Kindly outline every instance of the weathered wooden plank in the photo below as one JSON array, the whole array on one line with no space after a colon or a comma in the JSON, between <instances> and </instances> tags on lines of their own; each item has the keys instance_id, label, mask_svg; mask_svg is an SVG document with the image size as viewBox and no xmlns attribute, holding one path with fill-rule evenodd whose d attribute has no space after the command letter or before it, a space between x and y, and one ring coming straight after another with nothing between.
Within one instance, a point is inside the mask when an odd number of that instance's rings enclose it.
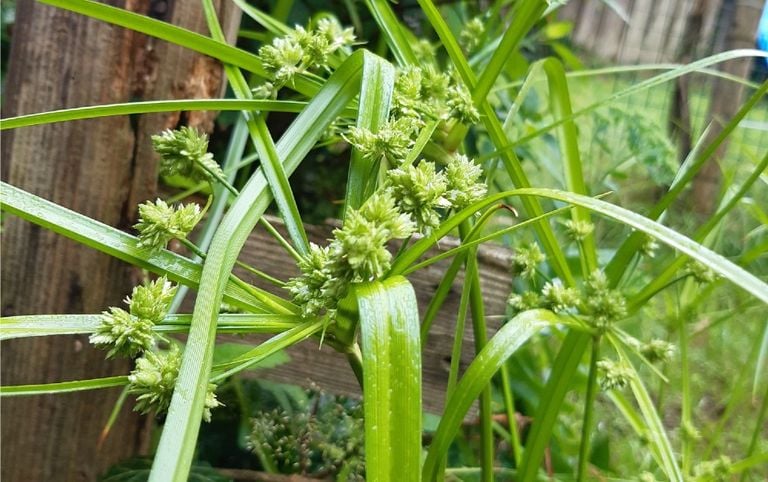
<instances>
[{"instance_id":1,"label":"weathered wooden plank","mask_svg":"<svg viewBox=\"0 0 768 482\"><path fill-rule=\"evenodd\" d=\"M149 39L133 32L32 1L18 2L3 108L3 117L63 108L155 98L165 99L184 86L179 96L201 95L221 88L221 75L204 77L197 66L201 61L212 70L217 70L199 55ZM113 226L128 228L134 221L136 202L152 196L157 176L153 158L138 146L149 145L148 138L158 127L134 126L127 116L32 127L2 132L2 177L6 181ZM2 479L10 481L92 481L114 462L141 451L148 434L127 403L111 434L101 443L99 439L120 389L2 400ZM136 282L124 264L10 215L3 221L2 315L46 313L94 313L119 302ZM2 382L9 385L83 379L128 373L130 361L105 362L103 351L91 348L86 336L13 340L2 343ZM108 3L203 32L205 23L199 3L113 0ZM230 6L226 8L228 26L239 17ZM204 83L209 89L195 89L196 83Z\"/></svg>"}]
</instances>

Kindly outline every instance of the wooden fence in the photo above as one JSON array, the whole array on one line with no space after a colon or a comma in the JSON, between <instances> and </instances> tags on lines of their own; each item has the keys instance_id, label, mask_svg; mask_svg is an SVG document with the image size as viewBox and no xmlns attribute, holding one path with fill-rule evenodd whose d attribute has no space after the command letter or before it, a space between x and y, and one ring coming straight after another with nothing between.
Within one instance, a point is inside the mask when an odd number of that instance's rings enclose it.
<instances>
[{"instance_id":1,"label":"wooden fence","mask_svg":"<svg viewBox=\"0 0 768 482\"><path fill-rule=\"evenodd\" d=\"M627 17L623 18L602 0L572 0L559 12L559 18L574 22L572 38L574 44L608 63L629 64L675 62L679 59L688 30L696 33L694 57L710 54L720 40L716 37L723 31L717 27L723 18L722 11L728 0L615 0L615 4L625 12Z\"/></svg>"}]
</instances>

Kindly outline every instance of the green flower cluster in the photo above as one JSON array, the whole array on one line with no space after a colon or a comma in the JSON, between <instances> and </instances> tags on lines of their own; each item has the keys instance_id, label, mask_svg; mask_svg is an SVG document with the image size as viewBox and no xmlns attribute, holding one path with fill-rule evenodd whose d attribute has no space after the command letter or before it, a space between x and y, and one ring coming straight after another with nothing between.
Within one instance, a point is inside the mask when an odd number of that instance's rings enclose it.
<instances>
[{"instance_id":1,"label":"green flower cluster","mask_svg":"<svg viewBox=\"0 0 768 482\"><path fill-rule=\"evenodd\" d=\"M604 331L611 327L615 322L627 316L626 300L624 296L617 290L610 289L608 281L604 273L600 270L596 270L585 280L585 293L583 305L583 311L587 316L589 324L599 330Z\"/></svg>"},{"instance_id":2,"label":"green flower cluster","mask_svg":"<svg viewBox=\"0 0 768 482\"><path fill-rule=\"evenodd\" d=\"M350 283L375 279L384 275L389 270L392 255L386 248L386 243L393 239L405 239L413 233L415 226L408 216L398 211L395 206L395 201L390 194L379 192L367 200L359 210L350 210L345 220L343 227L334 231L334 238L326 248L311 244L309 254L298 264L303 275L289 280L288 287L295 303L301 306L305 316L327 314L333 319L338 301L346 296Z\"/></svg>"},{"instance_id":3,"label":"green flower cluster","mask_svg":"<svg viewBox=\"0 0 768 482\"><path fill-rule=\"evenodd\" d=\"M154 203L149 201L139 205L139 222L133 226L138 232L139 241L136 245L140 248L159 249L164 248L171 239L185 239L201 218L200 207L195 203L173 207L158 198Z\"/></svg>"},{"instance_id":4,"label":"green flower cluster","mask_svg":"<svg viewBox=\"0 0 768 482\"><path fill-rule=\"evenodd\" d=\"M559 279L546 282L539 293L532 291L527 291L521 294L513 293L509 296L507 303L512 315L534 308L545 308L555 312L577 314L581 316L587 324L601 332L608 330L615 322L627 316L626 300L621 291L610 289L605 274L597 269L585 280L582 291L569 287L565 287ZM517 249L513 257L513 265L522 275L530 279L535 276L537 267L545 258L535 243Z\"/></svg>"},{"instance_id":5,"label":"green flower cluster","mask_svg":"<svg viewBox=\"0 0 768 482\"><path fill-rule=\"evenodd\" d=\"M285 36L274 39L271 44L262 46L259 50L259 55L265 68L271 75L273 79L268 90L272 93L286 84L292 84L296 76L309 72L316 72L320 70L330 70L329 59L334 53L347 50L355 41L355 36L352 28L342 28L338 21L332 18L327 17L318 21L314 27L305 28L297 26Z\"/></svg>"},{"instance_id":6,"label":"green flower cluster","mask_svg":"<svg viewBox=\"0 0 768 482\"><path fill-rule=\"evenodd\" d=\"M607 359L604 359L597 362L597 367L602 375L599 381L602 390L606 391L614 389L619 389L624 387L630 382L633 377L633 373L623 362L619 362Z\"/></svg>"},{"instance_id":7,"label":"green flower cluster","mask_svg":"<svg viewBox=\"0 0 768 482\"><path fill-rule=\"evenodd\" d=\"M472 100L470 93L464 84L459 80L441 71L433 65L428 64L423 67L409 66L398 71L395 82L392 101L392 110L395 118L406 117L412 118L420 125L429 119L445 120L454 119L467 124L478 123L480 115Z\"/></svg>"},{"instance_id":8,"label":"green flower cluster","mask_svg":"<svg viewBox=\"0 0 768 482\"><path fill-rule=\"evenodd\" d=\"M594 231L594 224L585 221L569 219L563 223L565 228L567 237L573 241L581 242Z\"/></svg>"},{"instance_id":9,"label":"green flower cluster","mask_svg":"<svg viewBox=\"0 0 768 482\"><path fill-rule=\"evenodd\" d=\"M731 471L732 461L728 456L723 455L719 458L714 460L702 462L698 464L694 467L694 482L726 482L732 480L733 476Z\"/></svg>"},{"instance_id":10,"label":"green flower cluster","mask_svg":"<svg viewBox=\"0 0 768 482\"><path fill-rule=\"evenodd\" d=\"M456 155L451 158L442 171L437 171L434 163L423 160L416 165L403 165L387 172L385 184L385 188L393 197L399 210L409 215L416 224L418 231L428 236L439 224L443 213L452 210L458 211L481 199L487 193L487 187L480 179L482 175L482 168L463 155Z\"/></svg>"},{"instance_id":11,"label":"green flower cluster","mask_svg":"<svg viewBox=\"0 0 768 482\"><path fill-rule=\"evenodd\" d=\"M117 356L133 357L142 352L147 352L155 343L154 325L162 321L177 289L164 276L146 285L134 287L131 297L126 298L125 302L129 308L129 312L115 306L102 313L100 324L94 333L89 338L90 342L104 349L108 349L107 358L113 358Z\"/></svg>"},{"instance_id":12,"label":"green flower cluster","mask_svg":"<svg viewBox=\"0 0 768 482\"><path fill-rule=\"evenodd\" d=\"M156 352L148 351L136 361L136 367L129 376L129 383L128 392L137 396L134 410L144 414L149 412L164 413L169 407L183 357L177 345L172 345L167 352ZM212 409L221 405L215 394L216 384L209 383L207 388L203 418L206 422L210 421Z\"/></svg>"},{"instance_id":13,"label":"green flower cluster","mask_svg":"<svg viewBox=\"0 0 768 482\"><path fill-rule=\"evenodd\" d=\"M417 127L412 117L402 117L386 122L375 134L366 128L351 127L347 133L343 133L342 137L359 151L364 158L376 162L385 162L389 165L399 165L406 157L409 150L415 143L412 138Z\"/></svg>"},{"instance_id":14,"label":"green flower cluster","mask_svg":"<svg viewBox=\"0 0 768 482\"><path fill-rule=\"evenodd\" d=\"M185 126L177 130L166 130L160 134L152 136L153 149L160 155L160 174L165 176L180 175L199 181L204 180L211 182L224 178L224 174L219 165L214 159L212 154L208 152L208 136L204 133L200 132L193 128Z\"/></svg>"},{"instance_id":15,"label":"green flower cluster","mask_svg":"<svg viewBox=\"0 0 768 482\"><path fill-rule=\"evenodd\" d=\"M332 318L339 300L346 296L350 283L378 279L390 269L392 255L387 249L388 241L407 238L417 231L426 234L439 225L442 214L452 209L462 209L485 195L485 185L479 181L483 170L463 155L451 159L443 171L438 172L433 162L421 161L417 166L405 165L387 172L386 181L382 189L368 199L360 209L348 211L342 228L334 231L334 237L326 247L311 245L309 254L298 263L302 275L288 281L288 288L296 304L301 306L305 316L328 314Z\"/></svg>"},{"instance_id":16,"label":"green flower cluster","mask_svg":"<svg viewBox=\"0 0 768 482\"><path fill-rule=\"evenodd\" d=\"M461 45L469 52L473 51L481 44L482 37L485 33L485 25L480 17L475 17L467 23L461 31L459 38Z\"/></svg>"}]
</instances>

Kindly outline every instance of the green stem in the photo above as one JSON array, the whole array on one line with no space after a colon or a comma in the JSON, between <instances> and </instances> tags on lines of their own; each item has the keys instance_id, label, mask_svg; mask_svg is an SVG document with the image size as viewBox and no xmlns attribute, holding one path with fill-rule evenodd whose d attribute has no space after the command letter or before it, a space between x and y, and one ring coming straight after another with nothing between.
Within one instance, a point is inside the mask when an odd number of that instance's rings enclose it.
<instances>
[{"instance_id":1,"label":"green stem","mask_svg":"<svg viewBox=\"0 0 768 482\"><path fill-rule=\"evenodd\" d=\"M597 362L599 358L599 352L601 337L598 335L593 338L589 370L582 428L581 443L579 453L577 476L577 482L585 480L591 449L591 438L594 422L594 403L596 398L597 388Z\"/></svg>"},{"instance_id":2,"label":"green stem","mask_svg":"<svg viewBox=\"0 0 768 482\"><path fill-rule=\"evenodd\" d=\"M510 429L511 441L513 456L515 463L515 467L519 467L522 459L523 453L519 427L517 422L515 402L510 380L509 368L506 362L501 366L500 373L504 402Z\"/></svg>"},{"instance_id":3,"label":"green stem","mask_svg":"<svg viewBox=\"0 0 768 482\"><path fill-rule=\"evenodd\" d=\"M481 392L479 400L480 412L481 464L482 469L481 482L493 482L494 478L493 471L494 457L494 438L492 424L491 385L489 382ZM467 270L467 274L470 293L470 307L473 324L473 332L475 340L475 350L478 354L487 343L487 330L482 293L477 270ZM465 238L472 232L468 221L463 221L459 227L461 237ZM471 249L468 258L468 265L472 262L476 263L476 249Z\"/></svg>"}]
</instances>

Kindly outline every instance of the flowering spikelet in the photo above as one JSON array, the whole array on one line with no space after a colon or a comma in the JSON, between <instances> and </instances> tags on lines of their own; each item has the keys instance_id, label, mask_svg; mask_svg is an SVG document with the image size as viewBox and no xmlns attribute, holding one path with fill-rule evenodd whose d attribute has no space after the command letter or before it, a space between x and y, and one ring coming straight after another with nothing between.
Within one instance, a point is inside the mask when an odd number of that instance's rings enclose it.
<instances>
[{"instance_id":1,"label":"flowering spikelet","mask_svg":"<svg viewBox=\"0 0 768 482\"><path fill-rule=\"evenodd\" d=\"M577 306L580 300L580 294L576 289L564 286L558 278L545 284L542 289L542 298L544 306L553 311L560 312L571 310Z\"/></svg>"},{"instance_id":2,"label":"flowering spikelet","mask_svg":"<svg viewBox=\"0 0 768 482\"><path fill-rule=\"evenodd\" d=\"M485 32L485 25L480 17L476 17L466 23L460 34L459 39L462 46L469 52L473 51L478 47Z\"/></svg>"},{"instance_id":3,"label":"flowering spikelet","mask_svg":"<svg viewBox=\"0 0 768 482\"><path fill-rule=\"evenodd\" d=\"M134 410L144 414L153 411L158 414L166 412L170 404L182 359L181 352L176 345L172 345L168 352L156 352L148 351L136 361L136 367L128 377L129 383L128 392L137 396ZM215 397L215 384L208 384L205 401L205 406L203 417L204 421L210 421L211 409L221 405Z\"/></svg>"},{"instance_id":4,"label":"flowering spikelet","mask_svg":"<svg viewBox=\"0 0 768 482\"><path fill-rule=\"evenodd\" d=\"M182 175L197 180L213 181L224 177L223 172L211 153L207 153L208 143L208 138L206 134L202 133L191 127L184 126L177 130L166 130L160 134L152 136L153 149L160 155L160 174L165 176Z\"/></svg>"},{"instance_id":5,"label":"flowering spikelet","mask_svg":"<svg viewBox=\"0 0 768 482\"><path fill-rule=\"evenodd\" d=\"M171 239L185 239L190 231L194 228L200 218L200 207L194 203L172 207L160 199L153 202L148 201L139 205L139 221L134 227L139 233L137 247L142 248L158 249L164 248Z\"/></svg>"},{"instance_id":6,"label":"flowering spikelet","mask_svg":"<svg viewBox=\"0 0 768 482\"><path fill-rule=\"evenodd\" d=\"M305 53L300 44L294 38L286 37L280 37L274 39L271 44L262 46L259 50L259 55L266 70L273 76L275 83L281 86L292 82L295 76L304 72L305 68L302 63L305 57Z\"/></svg>"},{"instance_id":7,"label":"flowering spikelet","mask_svg":"<svg viewBox=\"0 0 768 482\"><path fill-rule=\"evenodd\" d=\"M594 231L594 226L592 223L580 220L569 219L563 223L566 231L566 234L571 241L581 242Z\"/></svg>"},{"instance_id":8,"label":"flowering spikelet","mask_svg":"<svg viewBox=\"0 0 768 482\"><path fill-rule=\"evenodd\" d=\"M520 275L529 279L535 276L538 265L544 261L545 257L536 243L530 243L529 245L517 248L512 258L514 267Z\"/></svg>"},{"instance_id":9,"label":"flowering spikelet","mask_svg":"<svg viewBox=\"0 0 768 482\"><path fill-rule=\"evenodd\" d=\"M586 294L584 302L585 314L589 315L589 320L590 324L599 330L603 331L608 329L617 321L627 316L626 298L617 290L609 289L608 281L604 273L600 270L596 270L585 280L585 290Z\"/></svg>"},{"instance_id":10,"label":"flowering spikelet","mask_svg":"<svg viewBox=\"0 0 768 482\"><path fill-rule=\"evenodd\" d=\"M639 351L648 361L652 363L656 362L665 363L669 362L675 354L675 345L660 339L655 339L641 345L640 344Z\"/></svg>"},{"instance_id":11,"label":"flowering spikelet","mask_svg":"<svg viewBox=\"0 0 768 482\"><path fill-rule=\"evenodd\" d=\"M622 362L618 362L606 359L604 359L597 362L597 368L601 371L602 376L599 382L602 389L606 391L618 388L622 388L627 385L633 376L633 372Z\"/></svg>"},{"instance_id":12,"label":"flowering spikelet","mask_svg":"<svg viewBox=\"0 0 768 482\"><path fill-rule=\"evenodd\" d=\"M165 316L169 305L177 289L164 276L147 285L135 287L131 296L125 299L125 303L129 306L130 312L114 307L103 313L100 320L100 325L90 337L90 342L105 349L110 348L106 357L111 358L118 356L133 357L142 352L149 350L154 344L154 335L153 328L155 324L161 322Z\"/></svg>"},{"instance_id":13,"label":"flowering spikelet","mask_svg":"<svg viewBox=\"0 0 768 482\"><path fill-rule=\"evenodd\" d=\"M365 158L376 162L385 161L392 165L399 165L406 157L409 149L413 146L414 141L411 137L416 127L412 118L403 117L394 121L388 121L375 134L366 128L353 127L343 136L345 140L355 147Z\"/></svg>"},{"instance_id":14,"label":"flowering spikelet","mask_svg":"<svg viewBox=\"0 0 768 482\"><path fill-rule=\"evenodd\" d=\"M531 291L527 291L521 294L511 293L507 300L507 305L512 311L511 315L513 316L521 312L541 307L541 298L538 293Z\"/></svg>"},{"instance_id":15,"label":"flowering spikelet","mask_svg":"<svg viewBox=\"0 0 768 482\"><path fill-rule=\"evenodd\" d=\"M309 254L298 263L303 275L289 280L287 285L295 303L301 307L304 316L328 314L332 319L337 302L347 294L351 282L366 281L380 277L390 269L392 255L386 248L387 242L393 239L404 239L413 233L414 225L408 216L395 210L395 200L387 193L378 192L369 198L359 210L350 210L342 228L334 230L334 238L326 248L311 244Z\"/></svg>"},{"instance_id":16,"label":"flowering spikelet","mask_svg":"<svg viewBox=\"0 0 768 482\"><path fill-rule=\"evenodd\" d=\"M131 296L125 300L129 307L131 314L137 317L149 320L154 323L159 323L165 318L168 309L177 289L165 276L163 276L148 284L134 287Z\"/></svg>"},{"instance_id":17,"label":"flowering spikelet","mask_svg":"<svg viewBox=\"0 0 768 482\"><path fill-rule=\"evenodd\" d=\"M445 196L449 201L453 209L458 211L481 199L487 192L487 186L480 179L483 173L482 168L464 155L459 154L451 158L443 171L447 182L447 191Z\"/></svg>"},{"instance_id":18,"label":"flowering spikelet","mask_svg":"<svg viewBox=\"0 0 768 482\"><path fill-rule=\"evenodd\" d=\"M100 319L100 324L96 330L89 338L90 343L109 350L106 358L113 358L120 356L131 358L149 349L154 344L153 322L133 316L121 308L112 307L107 311L103 312Z\"/></svg>"},{"instance_id":19,"label":"flowering spikelet","mask_svg":"<svg viewBox=\"0 0 768 482\"><path fill-rule=\"evenodd\" d=\"M422 160L418 165L405 165L387 172L387 190L393 197L398 208L411 216L422 234L428 234L439 225L440 221L439 209L449 209L452 205L446 197L448 185L445 174L436 171L434 163Z\"/></svg>"},{"instance_id":20,"label":"flowering spikelet","mask_svg":"<svg viewBox=\"0 0 768 482\"><path fill-rule=\"evenodd\" d=\"M450 87L447 94L447 106L451 109L450 116L465 124L475 124L479 122L480 118L479 112L475 106L470 93L464 84L457 83Z\"/></svg>"}]
</instances>

